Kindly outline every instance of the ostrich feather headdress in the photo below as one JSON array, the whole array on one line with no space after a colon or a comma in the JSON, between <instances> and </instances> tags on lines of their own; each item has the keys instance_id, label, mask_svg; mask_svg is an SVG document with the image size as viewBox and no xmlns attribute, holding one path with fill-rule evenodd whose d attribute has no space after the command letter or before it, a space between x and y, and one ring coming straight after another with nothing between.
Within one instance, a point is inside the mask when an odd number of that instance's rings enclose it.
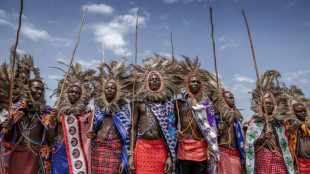
<instances>
[{"instance_id":1,"label":"ostrich feather headdress","mask_svg":"<svg viewBox=\"0 0 310 174\"><path fill-rule=\"evenodd\" d=\"M155 54L155 57L153 58L144 59L143 61L144 65L136 67L136 81L135 92L136 90L135 96L140 99L147 100L153 102L163 101L167 101L168 99L173 97L175 92L177 93L181 92L177 86L180 82L180 79L176 75L175 71L177 67L176 63L170 61L165 57ZM149 84L149 79L152 74L158 75L161 81L161 85L158 90L154 91L150 89ZM131 75L130 81L133 82L134 78L132 73Z\"/></svg>"},{"instance_id":2,"label":"ostrich feather headdress","mask_svg":"<svg viewBox=\"0 0 310 174\"><path fill-rule=\"evenodd\" d=\"M212 102L212 97L216 92L217 94L217 86L216 77L211 73L207 71L200 68L201 63L200 65L198 58L199 57L197 57L192 60L189 57L183 56L184 60L179 63L179 67L178 71L180 75L183 80L181 86L181 90L186 90L189 96L188 95L187 101L190 106L196 105L198 103L202 104L200 103L206 102L207 99L210 99ZM189 88L189 84L191 77L196 77L200 80L201 84L201 86L200 90L197 94L193 94L190 90ZM222 86L220 81L219 80L220 87Z\"/></svg>"},{"instance_id":3,"label":"ostrich feather headdress","mask_svg":"<svg viewBox=\"0 0 310 174\"><path fill-rule=\"evenodd\" d=\"M96 72L93 70L86 70L84 73L82 70L81 64L77 63L75 65L70 68L70 71L66 80L65 82L66 71L65 71L60 68L56 68L60 70L61 70L65 73L64 78L59 81L58 88L54 90L53 96L55 93L58 99L60 97L60 103L59 104L60 112L67 115L71 114L78 115L76 116L81 115L85 112L87 111L87 107L91 98L91 89L93 74ZM73 85L77 85L81 88L82 92L80 97L78 101L77 101L73 104L70 103L67 93L70 88ZM61 88L64 82L65 81L64 87L64 91L61 97L60 95L61 91ZM61 62L58 62L65 65L68 67L69 66Z\"/></svg>"},{"instance_id":4,"label":"ostrich feather headdress","mask_svg":"<svg viewBox=\"0 0 310 174\"><path fill-rule=\"evenodd\" d=\"M94 78L94 97L95 107L98 108L102 109L104 111L109 114L120 110L120 106L123 106L127 104L130 97L130 88L128 84L129 84L127 80L128 78L128 71L131 69L123 64L128 60L124 58L119 61L120 62L113 61L112 60L110 64L104 63L102 63L98 68L100 74ZM114 82L116 84L117 92L116 90L116 95L112 101L108 102L106 97L105 94L105 89L106 85L110 82ZM106 68L107 70L104 69Z\"/></svg>"},{"instance_id":5,"label":"ostrich feather headdress","mask_svg":"<svg viewBox=\"0 0 310 174\"><path fill-rule=\"evenodd\" d=\"M278 81L278 79L281 75L278 71L274 70L268 70L262 75L261 79L261 83L263 91L263 95L261 95L260 90L258 83L258 81L256 88L252 91L251 92L252 96L251 103L251 109L256 113L252 116L255 118L262 121L265 120L265 115L263 111L263 101L266 94L268 94L272 101L274 105L274 113L270 116L268 116L270 122L275 121L273 120L283 121L289 117L289 105L288 107L289 95L285 94Z\"/></svg>"}]
</instances>

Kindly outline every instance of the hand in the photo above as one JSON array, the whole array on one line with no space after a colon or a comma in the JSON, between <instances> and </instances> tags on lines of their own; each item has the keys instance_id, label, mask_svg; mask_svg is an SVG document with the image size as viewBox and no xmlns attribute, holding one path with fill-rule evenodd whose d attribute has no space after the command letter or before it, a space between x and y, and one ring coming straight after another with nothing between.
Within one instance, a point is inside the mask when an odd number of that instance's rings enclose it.
<instances>
[{"instance_id":1,"label":"hand","mask_svg":"<svg viewBox=\"0 0 310 174\"><path fill-rule=\"evenodd\" d=\"M211 160L211 156L214 160L214 165L218 164L217 163L217 159L215 155L211 150L207 150L207 154L208 160Z\"/></svg>"},{"instance_id":2,"label":"hand","mask_svg":"<svg viewBox=\"0 0 310 174\"><path fill-rule=\"evenodd\" d=\"M271 139L273 135L273 131L274 130L270 129L268 130L264 133L262 134L261 138L264 140Z\"/></svg>"},{"instance_id":3,"label":"hand","mask_svg":"<svg viewBox=\"0 0 310 174\"><path fill-rule=\"evenodd\" d=\"M58 112L59 111L55 108L51 111L50 115L51 119L51 125L55 125L56 123Z\"/></svg>"},{"instance_id":4,"label":"hand","mask_svg":"<svg viewBox=\"0 0 310 174\"><path fill-rule=\"evenodd\" d=\"M87 133L87 137L91 139L95 138L96 136L96 132L95 134L94 130L89 131Z\"/></svg>"},{"instance_id":5,"label":"hand","mask_svg":"<svg viewBox=\"0 0 310 174\"><path fill-rule=\"evenodd\" d=\"M166 173L170 173L172 170L172 160L171 156L168 156L168 157L165 164L164 172Z\"/></svg>"},{"instance_id":6,"label":"hand","mask_svg":"<svg viewBox=\"0 0 310 174\"><path fill-rule=\"evenodd\" d=\"M133 155L129 155L128 157L128 161L127 166L130 173L133 173L135 171L134 162Z\"/></svg>"},{"instance_id":7,"label":"hand","mask_svg":"<svg viewBox=\"0 0 310 174\"><path fill-rule=\"evenodd\" d=\"M13 122L13 118L8 118L4 120L2 124L2 127L8 130L12 128Z\"/></svg>"},{"instance_id":8,"label":"hand","mask_svg":"<svg viewBox=\"0 0 310 174\"><path fill-rule=\"evenodd\" d=\"M119 167L118 174L124 174L125 170L124 164L122 162Z\"/></svg>"},{"instance_id":9,"label":"hand","mask_svg":"<svg viewBox=\"0 0 310 174\"><path fill-rule=\"evenodd\" d=\"M179 140L183 139L183 132L178 130L175 132L175 137Z\"/></svg>"},{"instance_id":10,"label":"hand","mask_svg":"<svg viewBox=\"0 0 310 174\"><path fill-rule=\"evenodd\" d=\"M224 121L221 121L218 126L219 132L219 134L222 134L225 128L225 124Z\"/></svg>"}]
</instances>

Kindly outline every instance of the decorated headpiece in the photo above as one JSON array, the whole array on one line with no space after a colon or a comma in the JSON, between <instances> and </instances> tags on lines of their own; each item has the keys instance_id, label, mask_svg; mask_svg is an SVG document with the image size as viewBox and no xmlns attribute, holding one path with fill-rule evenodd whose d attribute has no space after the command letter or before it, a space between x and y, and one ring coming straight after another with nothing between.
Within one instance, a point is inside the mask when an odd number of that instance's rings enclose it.
<instances>
[{"instance_id":1,"label":"decorated headpiece","mask_svg":"<svg viewBox=\"0 0 310 174\"><path fill-rule=\"evenodd\" d=\"M31 92L30 87L31 82L36 81L40 82L43 84L44 84L40 75L40 70L34 65L34 61L32 56L28 54L22 57L20 61L20 69L19 76L21 76L22 77L18 78L18 83L21 85L23 85L22 94L22 99L27 102L27 103L32 105L32 109L35 111L39 111L43 108L46 103L45 96L45 91L44 91L40 100L35 100L32 96ZM33 77L30 76L34 75L33 76Z\"/></svg>"},{"instance_id":2,"label":"decorated headpiece","mask_svg":"<svg viewBox=\"0 0 310 174\"><path fill-rule=\"evenodd\" d=\"M175 69L177 68L177 64L170 61L165 57L155 54L155 58L144 59L143 61L144 65L136 67L136 79L135 94L136 98L147 100L152 102L161 101L166 101L170 98L172 98L175 92L179 93L180 92L176 84L180 83L180 79L176 75ZM150 89L149 82L150 77L155 73L159 78L161 82L161 86L155 91ZM129 80L132 82L134 81L134 76L132 72Z\"/></svg>"},{"instance_id":3,"label":"decorated headpiece","mask_svg":"<svg viewBox=\"0 0 310 174\"><path fill-rule=\"evenodd\" d=\"M230 124L234 121L236 120L242 123L243 119L243 117L235 105L232 109L229 105L228 105L225 99L225 95L226 93L230 93L233 94L229 91L224 90L226 89L222 89L220 95L218 93L213 95L213 104L216 111L220 113L220 117L222 117L222 119ZM217 116L219 116L218 114Z\"/></svg>"},{"instance_id":4,"label":"decorated headpiece","mask_svg":"<svg viewBox=\"0 0 310 174\"><path fill-rule=\"evenodd\" d=\"M94 70L87 70L84 72L82 72L81 64L77 63L75 66L71 66L70 71L66 80L66 82L65 79L66 74L65 73L64 78L59 81L58 88L54 90L53 96L54 95L56 94L57 98L60 98L59 109L60 107L60 112L67 115L72 114L77 115L81 115L85 112L87 111L87 107L91 98L91 87L92 77L95 72ZM81 95L78 101L77 101L73 104L69 101L67 93L70 88L74 86L75 85L79 86L82 90ZM64 91L62 94L62 96L60 96L62 86L64 82L64 80L65 82L64 87ZM67 67L69 66L65 64L60 62L59 63L66 65ZM57 68L65 72L67 72L63 70L59 68Z\"/></svg>"},{"instance_id":5,"label":"decorated headpiece","mask_svg":"<svg viewBox=\"0 0 310 174\"><path fill-rule=\"evenodd\" d=\"M284 121L286 119L290 116L288 111L289 111L288 105L289 97L287 94L285 94L278 81L278 77L280 77L281 76L279 72L275 70L268 70L263 74L261 78L261 82L263 93L263 95L261 95L259 86L257 81L257 87L251 92L252 96L251 103L251 108L255 113L253 117L259 120L265 120L265 115L263 111L263 101L266 97L264 96L268 95L268 96L272 101L274 105L274 112L273 114L268 116L270 121L276 120L280 121Z\"/></svg>"},{"instance_id":6,"label":"decorated headpiece","mask_svg":"<svg viewBox=\"0 0 310 174\"><path fill-rule=\"evenodd\" d=\"M123 106L127 104L130 97L130 93L132 89L128 86L129 83L127 82L128 76L128 71L131 69L123 64L128 60L124 58L119 62L112 61L110 64L104 63L103 63L98 67L100 74L94 78L94 86L94 97L95 107L101 109L105 112L109 114L120 110L120 106ZM115 83L117 89L115 98L110 102L109 103L104 93L106 88L106 87L109 82L111 82ZM104 69L106 68L107 70Z\"/></svg>"},{"instance_id":7,"label":"decorated headpiece","mask_svg":"<svg viewBox=\"0 0 310 174\"><path fill-rule=\"evenodd\" d=\"M206 102L207 99L211 99L213 94L217 92L217 86L216 77L211 73L207 71L200 68L200 64L197 56L194 60L192 60L188 57L184 56L182 57L186 60L179 63L180 67L178 72L179 72L182 79L183 79L183 83L181 85L181 89L186 91L188 95L187 99L190 106L196 105L196 103L200 103ZM190 91L189 86L190 80L194 77L196 77L201 83L201 87L198 93L194 94ZM221 88L221 83L219 80L219 82Z\"/></svg>"}]
</instances>

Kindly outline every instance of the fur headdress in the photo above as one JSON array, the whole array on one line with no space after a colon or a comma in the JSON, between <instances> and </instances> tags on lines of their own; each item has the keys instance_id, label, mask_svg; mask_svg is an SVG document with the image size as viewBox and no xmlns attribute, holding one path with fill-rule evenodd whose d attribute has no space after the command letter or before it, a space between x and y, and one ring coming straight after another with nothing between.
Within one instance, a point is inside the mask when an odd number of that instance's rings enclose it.
<instances>
[{"instance_id":1,"label":"fur headdress","mask_svg":"<svg viewBox=\"0 0 310 174\"><path fill-rule=\"evenodd\" d=\"M54 90L53 96L55 93L58 99L60 97L60 102L59 104L60 112L67 115L72 114L77 115L81 115L85 112L87 111L87 107L91 98L91 89L92 75L96 72L93 70L87 70L83 73L82 70L81 64L77 63L75 66L71 66L70 71L64 85L64 91L61 97L60 95L62 86L64 82L66 74L66 71L63 70L59 68L57 68L61 70L65 73L64 78L59 81L58 88ZM81 88L82 92L80 98L77 102L72 105L69 100L68 97L67 93L69 89L72 85L77 85ZM65 65L68 67L69 66L61 62L58 62Z\"/></svg>"},{"instance_id":2,"label":"fur headdress","mask_svg":"<svg viewBox=\"0 0 310 174\"><path fill-rule=\"evenodd\" d=\"M281 76L279 72L275 70L268 70L262 75L261 80L262 89L264 94L262 95L261 95L259 86L257 81L257 84L256 88L252 91L251 92L252 96L251 103L251 108L255 113L253 117L261 121L265 120L265 115L263 111L263 100L266 94L268 94L272 101L274 105L274 113L270 116L268 116L270 122L277 121L283 121L289 117L290 115L288 111L289 111L288 100L289 102L289 95L285 94L278 81L278 78Z\"/></svg>"},{"instance_id":3,"label":"fur headdress","mask_svg":"<svg viewBox=\"0 0 310 174\"><path fill-rule=\"evenodd\" d=\"M175 92L178 93L180 92L176 84L178 84L180 80L176 75L175 69L177 68L177 63L169 61L166 57L161 56L156 53L154 58L143 59L144 65L136 67L136 84L135 89L136 93L135 94L136 98L142 99L153 102L162 101L167 101L168 99L173 97ZM149 79L152 74L158 75L161 81L161 85L159 89L155 91L151 90L149 86ZM134 77L133 72L129 79L131 83L134 81Z\"/></svg>"},{"instance_id":4,"label":"fur headdress","mask_svg":"<svg viewBox=\"0 0 310 174\"><path fill-rule=\"evenodd\" d=\"M290 115L292 115L289 119L290 125L292 125L289 129L290 132L293 132L298 129L302 124L306 124L309 129L310 127L310 121L308 117L309 117L310 113L310 99L305 96L302 92L300 88L299 90L295 85L290 88L291 89L285 88L285 92L289 95L289 103ZM293 104L294 101L302 104L306 107L307 113L307 118L305 122L302 121L298 119L294 111Z\"/></svg>"},{"instance_id":5,"label":"fur headdress","mask_svg":"<svg viewBox=\"0 0 310 174\"><path fill-rule=\"evenodd\" d=\"M219 112L220 113L220 117L222 117L223 121L229 122L228 123L229 125L236 120L240 122L241 124L243 121L243 117L239 111L236 107L235 105L234 108L229 107L225 99L225 93L232 93L228 91L225 91L225 89L222 89L220 95L217 93L213 95L213 103L215 110Z\"/></svg>"},{"instance_id":6,"label":"fur headdress","mask_svg":"<svg viewBox=\"0 0 310 174\"><path fill-rule=\"evenodd\" d=\"M120 106L123 106L127 104L130 97L130 88L128 88L128 82L127 84L128 75L128 71L131 69L123 64L128 60L124 58L119 62L112 61L110 64L104 63L102 63L98 69L100 73L99 76L94 77L94 97L95 107L98 108L102 109L104 111L109 114L120 110ZM107 86L108 82L113 82L116 84L117 92L116 90L116 95L113 100L109 103L106 98L105 93L104 95L106 84ZM104 68L108 69L107 70L106 72Z\"/></svg>"},{"instance_id":7,"label":"fur headdress","mask_svg":"<svg viewBox=\"0 0 310 174\"><path fill-rule=\"evenodd\" d=\"M189 96L188 95L187 101L190 106L196 105L198 103L202 104L200 103L206 102L207 99L210 99L212 102L212 97L216 92L217 94L217 86L216 77L211 73L207 71L200 68L201 63L200 65L198 58L198 57L192 60L188 57L184 56L183 55L184 61L180 62L180 66L179 71L180 75L183 80L181 86L181 90L186 90ZM189 82L191 78L192 77L196 77L200 80L201 84L201 86L200 91L196 94L191 93L190 89L189 88ZM220 80L219 82L220 88L222 87Z\"/></svg>"}]
</instances>

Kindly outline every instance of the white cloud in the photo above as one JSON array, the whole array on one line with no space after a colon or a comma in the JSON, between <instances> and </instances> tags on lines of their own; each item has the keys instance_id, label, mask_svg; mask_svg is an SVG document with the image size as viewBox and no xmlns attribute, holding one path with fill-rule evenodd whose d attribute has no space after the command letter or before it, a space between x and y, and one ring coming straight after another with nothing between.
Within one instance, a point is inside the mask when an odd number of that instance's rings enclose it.
<instances>
[{"instance_id":1,"label":"white cloud","mask_svg":"<svg viewBox=\"0 0 310 174\"><path fill-rule=\"evenodd\" d=\"M163 0L164 3L171 3L169 4L177 2L179 0Z\"/></svg>"},{"instance_id":2,"label":"white cloud","mask_svg":"<svg viewBox=\"0 0 310 174\"><path fill-rule=\"evenodd\" d=\"M220 42L224 40L225 40L226 37L225 36L221 36L219 39Z\"/></svg>"},{"instance_id":3,"label":"white cloud","mask_svg":"<svg viewBox=\"0 0 310 174\"><path fill-rule=\"evenodd\" d=\"M285 78L284 76L285 81L290 82L294 80L297 80L301 78L301 77L310 76L307 74L310 74L310 70L300 70L296 72L290 72L285 74Z\"/></svg>"},{"instance_id":4,"label":"white cloud","mask_svg":"<svg viewBox=\"0 0 310 174\"><path fill-rule=\"evenodd\" d=\"M58 21L48 20L48 22L46 23L51 24L60 24L60 22Z\"/></svg>"},{"instance_id":5,"label":"white cloud","mask_svg":"<svg viewBox=\"0 0 310 174\"><path fill-rule=\"evenodd\" d=\"M22 29L21 27L21 32L28 38L31 40L36 41L41 40L45 40L50 41L53 45L58 46L56 45L68 46L72 45L72 41L70 40L58 37L54 37L50 36L48 32L44 30L36 29L32 24L24 22Z\"/></svg>"},{"instance_id":6,"label":"white cloud","mask_svg":"<svg viewBox=\"0 0 310 174\"><path fill-rule=\"evenodd\" d=\"M0 25L5 25L13 27L14 25L10 22L6 20L0 18Z\"/></svg>"},{"instance_id":7,"label":"white cloud","mask_svg":"<svg viewBox=\"0 0 310 174\"><path fill-rule=\"evenodd\" d=\"M129 43L126 42L124 38L127 34L132 33L134 33L136 24L136 9L138 8L133 8L129 10L129 14L121 15L117 16L109 22L97 23L91 25L90 27L94 30L95 40L95 41L100 43L100 44L104 43L105 49L111 50L115 55L120 56L130 56L131 52L129 48L128 47ZM149 13L146 11L147 12L142 11L142 16L139 16L138 27L142 28L146 26L146 22L149 17Z\"/></svg>"},{"instance_id":8,"label":"white cloud","mask_svg":"<svg viewBox=\"0 0 310 174\"><path fill-rule=\"evenodd\" d=\"M253 90L245 85L241 84L234 84L230 90L234 95L235 97L236 95L239 99L243 99L248 97L249 96L249 92Z\"/></svg>"},{"instance_id":9,"label":"white cloud","mask_svg":"<svg viewBox=\"0 0 310 174\"><path fill-rule=\"evenodd\" d=\"M16 49L16 50L19 55L22 55L26 54L26 51L21 49Z\"/></svg>"},{"instance_id":10,"label":"white cloud","mask_svg":"<svg viewBox=\"0 0 310 174\"><path fill-rule=\"evenodd\" d=\"M6 12L5 11L0 9L0 17L2 18L6 18L7 16Z\"/></svg>"},{"instance_id":11,"label":"white cloud","mask_svg":"<svg viewBox=\"0 0 310 174\"><path fill-rule=\"evenodd\" d=\"M182 20L182 23L188 26L191 25L191 22L186 20Z\"/></svg>"},{"instance_id":12,"label":"white cloud","mask_svg":"<svg viewBox=\"0 0 310 174\"><path fill-rule=\"evenodd\" d=\"M92 4L90 5L84 5L83 4L82 9L84 12L86 8L88 8L88 12L90 13L105 14L109 15L114 13L115 9L113 7L103 4Z\"/></svg>"},{"instance_id":13,"label":"white cloud","mask_svg":"<svg viewBox=\"0 0 310 174\"><path fill-rule=\"evenodd\" d=\"M63 78L62 76L56 75L49 75L48 78L54 80L59 80Z\"/></svg>"},{"instance_id":14,"label":"white cloud","mask_svg":"<svg viewBox=\"0 0 310 174\"><path fill-rule=\"evenodd\" d=\"M221 50L219 51L223 50L227 48L227 45L224 45L220 46L219 50Z\"/></svg>"},{"instance_id":15,"label":"white cloud","mask_svg":"<svg viewBox=\"0 0 310 174\"><path fill-rule=\"evenodd\" d=\"M291 2L286 5L288 7L293 7L295 4L295 2Z\"/></svg>"},{"instance_id":16,"label":"white cloud","mask_svg":"<svg viewBox=\"0 0 310 174\"><path fill-rule=\"evenodd\" d=\"M255 83L255 80L249 77L243 76L242 76L239 74L234 74L234 80L238 82L244 82Z\"/></svg>"},{"instance_id":17,"label":"white cloud","mask_svg":"<svg viewBox=\"0 0 310 174\"><path fill-rule=\"evenodd\" d=\"M95 59L85 61L80 59L79 58L76 62L82 65L82 67L87 69L91 68L89 69L94 69L100 65L101 62L102 64L101 60L93 60Z\"/></svg>"},{"instance_id":18,"label":"white cloud","mask_svg":"<svg viewBox=\"0 0 310 174\"><path fill-rule=\"evenodd\" d=\"M158 19L162 20L166 20L170 15L161 15L163 16L159 16Z\"/></svg>"},{"instance_id":19,"label":"white cloud","mask_svg":"<svg viewBox=\"0 0 310 174\"><path fill-rule=\"evenodd\" d=\"M300 82L302 84L309 84L309 80L304 78L303 79L299 79L298 82Z\"/></svg>"}]
</instances>

